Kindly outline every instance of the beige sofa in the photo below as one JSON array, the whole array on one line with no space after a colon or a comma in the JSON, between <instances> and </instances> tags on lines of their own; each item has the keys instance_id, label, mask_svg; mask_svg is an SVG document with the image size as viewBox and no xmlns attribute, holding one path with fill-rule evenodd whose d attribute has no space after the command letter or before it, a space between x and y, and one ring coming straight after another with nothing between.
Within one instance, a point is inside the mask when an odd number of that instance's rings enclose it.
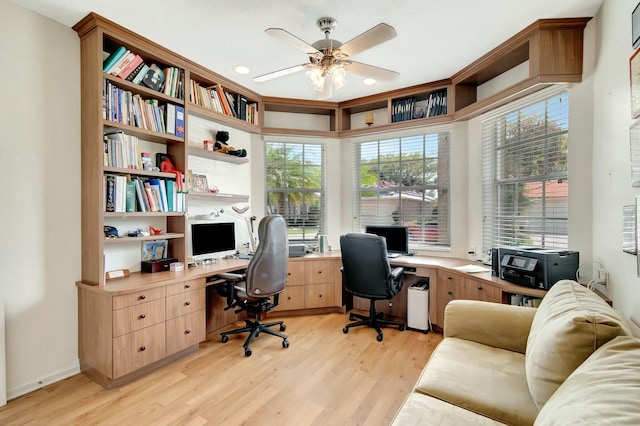
<instances>
[{"instance_id":1,"label":"beige sofa","mask_svg":"<svg viewBox=\"0 0 640 426\"><path fill-rule=\"evenodd\" d=\"M595 424L640 425L640 332L636 326L622 317L594 293L573 281L565 280L553 286L537 309L466 300L456 300L449 303L445 311L444 338L435 350L412 391L408 396L394 418L392 425L591 425Z\"/></svg>"}]
</instances>

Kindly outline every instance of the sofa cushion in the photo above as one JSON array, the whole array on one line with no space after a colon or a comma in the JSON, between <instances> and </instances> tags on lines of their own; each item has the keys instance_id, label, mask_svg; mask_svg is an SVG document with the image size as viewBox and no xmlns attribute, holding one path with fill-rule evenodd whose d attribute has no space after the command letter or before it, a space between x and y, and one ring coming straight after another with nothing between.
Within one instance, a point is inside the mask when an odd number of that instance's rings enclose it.
<instances>
[{"instance_id":1,"label":"sofa cushion","mask_svg":"<svg viewBox=\"0 0 640 426\"><path fill-rule=\"evenodd\" d=\"M526 355L526 378L531 395L538 408L542 408L549 398L573 371L598 348L618 335L629 335L630 332L623 318L598 296L575 281L563 280L555 284L543 299L534 317L527 342Z\"/></svg>"},{"instance_id":2,"label":"sofa cushion","mask_svg":"<svg viewBox=\"0 0 640 426\"><path fill-rule=\"evenodd\" d=\"M615 338L597 350L580 366L570 375L547 402L540 412L534 425L581 425L585 424L640 425L640 389L640 339L632 337L622 336Z\"/></svg>"},{"instance_id":3,"label":"sofa cushion","mask_svg":"<svg viewBox=\"0 0 640 426\"><path fill-rule=\"evenodd\" d=\"M526 380L524 354L497 348L458 338L447 337L436 348L416 384L416 391L426 394L504 423L515 425L532 425L538 413L538 411L529 393Z\"/></svg>"},{"instance_id":4,"label":"sofa cushion","mask_svg":"<svg viewBox=\"0 0 640 426\"><path fill-rule=\"evenodd\" d=\"M499 426L504 424L432 397L416 392L411 392L405 400L391 424L393 426L425 426L429 425L448 426L472 425L481 426Z\"/></svg>"}]
</instances>

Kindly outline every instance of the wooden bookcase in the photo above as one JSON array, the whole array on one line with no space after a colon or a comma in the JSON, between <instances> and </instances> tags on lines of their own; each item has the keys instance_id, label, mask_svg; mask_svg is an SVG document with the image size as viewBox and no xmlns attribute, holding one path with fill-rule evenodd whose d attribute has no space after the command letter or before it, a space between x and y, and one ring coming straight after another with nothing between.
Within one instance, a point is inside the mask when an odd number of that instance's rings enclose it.
<instances>
[{"instance_id":1,"label":"wooden bookcase","mask_svg":"<svg viewBox=\"0 0 640 426\"><path fill-rule=\"evenodd\" d=\"M192 115L252 133L260 133L261 98L257 95L183 57L92 12L73 27L81 41L81 67L82 123L81 127L82 149L82 283L94 285L104 284L105 268L103 254L106 246L124 247L128 244L139 244L143 240L168 239L168 255L185 263L189 246L185 240L188 223L185 212L106 212L103 205L106 196L103 181L106 175L120 175L144 179L148 178L175 179L175 174L104 166L103 161L104 152L103 135L106 131L120 130L154 146L156 151L169 154L175 167L183 172L189 169L188 156L193 155L215 161L223 161L238 164L246 163L249 159L195 150L187 144L189 131L188 118ZM109 117L105 112L106 102L105 86L113 86L121 95L150 100L162 107L171 104L184 108L184 136L138 127L134 121ZM107 55L113 52L121 46L141 56L146 64L156 63L160 68L173 67L181 70L183 95L178 98L103 72L103 61ZM250 119L240 119L239 114L225 114L202 107L191 101L191 79L205 87L216 86L231 94L233 99L241 99L255 110ZM166 233L156 237L104 239L103 226L112 224L114 220L132 219L142 222L146 219L160 221ZM223 194L233 200L248 201L248 195ZM189 198L185 196L185 210Z\"/></svg>"}]
</instances>

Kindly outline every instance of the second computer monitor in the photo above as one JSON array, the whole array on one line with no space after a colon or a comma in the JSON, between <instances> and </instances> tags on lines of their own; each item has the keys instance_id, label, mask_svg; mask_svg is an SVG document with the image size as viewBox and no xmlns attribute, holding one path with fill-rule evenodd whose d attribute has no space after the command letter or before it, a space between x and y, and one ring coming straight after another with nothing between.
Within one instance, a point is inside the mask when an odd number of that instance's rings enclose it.
<instances>
[{"instance_id":1,"label":"second computer monitor","mask_svg":"<svg viewBox=\"0 0 640 426\"><path fill-rule=\"evenodd\" d=\"M364 228L366 233L374 234L380 236L385 237L387 246L387 251L391 253L406 254L409 252L409 234L407 226L397 225L368 225Z\"/></svg>"}]
</instances>

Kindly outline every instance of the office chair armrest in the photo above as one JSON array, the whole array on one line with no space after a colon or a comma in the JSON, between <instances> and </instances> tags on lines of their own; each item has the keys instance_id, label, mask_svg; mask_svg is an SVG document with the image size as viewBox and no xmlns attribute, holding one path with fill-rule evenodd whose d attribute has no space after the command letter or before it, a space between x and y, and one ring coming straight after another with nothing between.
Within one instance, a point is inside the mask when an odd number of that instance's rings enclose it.
<instances>
[{"instance_id":1,"label":"office chair armrest","mask_svg":"<svg viewBox=\"0 0 640 426\"><path fill-rule=\"evenodd\" d=\"M228 281L240 281L244 279L245 279L246 275L245 274L231 273L220 273L216 275L221 279Z\"/></svg>"},{"instance_id":2,"label":"office chair armrest","mask_svg":"<svg viewBox=\"0 0 640 426\"><path fill-rule=\"evenodd\" d=\"M395 280L397 280L403 273L404 269L401 267L395 267L391 272L391 277Z\"/></svg>"}]
</instances>

